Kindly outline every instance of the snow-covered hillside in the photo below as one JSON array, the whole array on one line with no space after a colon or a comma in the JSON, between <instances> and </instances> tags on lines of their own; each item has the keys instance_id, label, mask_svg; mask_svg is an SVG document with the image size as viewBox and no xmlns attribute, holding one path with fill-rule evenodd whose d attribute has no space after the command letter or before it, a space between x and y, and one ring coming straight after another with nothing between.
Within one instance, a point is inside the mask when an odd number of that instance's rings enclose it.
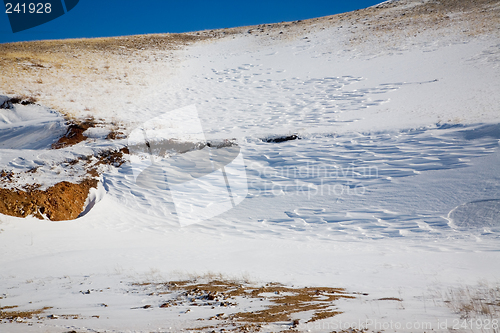
<instances>
[{"instance_id":1,"label":"snow-covered hillside","mask_svg":"<svg viewBox=\"0 0 500 333\"><path fill-rule=\"evenodd\" d=\"M351 329L392 332L456 331L499 332L500 234L500 1L389 1L368 9L319 19L177 35L136 36L105 39L0 45L2 64L0 91L0 187L5 215L0 215L0 332L175 332L197 328L201 331L328 332ZM63 182L69 197L56 197L65 205L80 193L85 195L74 220L52 222L57 206L48 194L43 211L37 198ZM283 308L287 315L271 320L262 311L278 304L305 306L307 299L322 306L294 311ZM208 292L212 280L223 280L225 297ZM86 179L99 179L98 187L90 189L70 186ZM29 103L7 103L15 94L33 98ZM262 319L250 319L242 313L257 313ZM41 310L29 316L18 312L30 310ZM305 287L319 288L313 297ZM341 288L339 299L331 288ZM69 143L72 135L83 139Z\"/></svg>"}]
</instances>

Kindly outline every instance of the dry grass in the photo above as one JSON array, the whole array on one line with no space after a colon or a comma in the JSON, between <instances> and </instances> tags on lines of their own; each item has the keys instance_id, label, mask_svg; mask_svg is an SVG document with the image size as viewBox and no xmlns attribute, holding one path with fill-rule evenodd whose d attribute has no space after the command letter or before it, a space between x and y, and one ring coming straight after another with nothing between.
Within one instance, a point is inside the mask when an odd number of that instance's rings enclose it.
<instances>
[{"instance_id":1,"label":"dry grass","mask_svg":"<svg viewBox=\"0 0 500 333\"><path fill-rule=\"evenodd\" d=\"M427 36L424 40L440 41L457 34L465 38L483 35L499 35L500 17L500 6L498 0L450 0L428 1L402 0L348 13L312 19L206 31L182 34L160 34L88 39L58 40L0 44L0 92L11 95L22 94L39 99L41 103L60 111L68 116L80 117L101 112L107 116L119 116L120 111L133 105L143 105L147 100L141 98L147 94L151 86L157 85L173 74L179 62L176 51L194 43L207 42L222 38L232 38L236 35L245 36L260 44L286 42L304 37L313 32L328 29L343 41L337 47L345 51L370 52L375 46L383 50L399 49L412 44L415 38L422 34Z\"/></svg>"},{"instance_id":2,"label":"dry grass","mask_svg":"<svg viewBox=\"0 0 500 333\"><path fill-rule=\"evenodd\" d=\"M329 318L341 313L340 311L326 311L335 305L333 302L341 298L355 298L344 294L346 290L334 288L291 288L278 285L268 285L260 288L248 290L252 298L259 298L264 293L273 293L277 295L270 300L275 304L264 310L253 312L241 312L234 315L234 318L240 321L261 323L265 323L281 321L291 321L292 315L300 312L313 311L314 315L309 321Z\"/></svg>"},{"instance_id":3,"label":"dry grass","mask_svg":"<svg viewBox=\"0 0 500 333\"><path fill-rule=\"evenodd\" d=\"M148 51L172 51L194 42L205 39L206 37L183 34L165 34L163 35L145 35L121 37L40 41L0 44L0 67L2 76L12 75L21 78L28 76L45 76L46 72L57 75L62 71L69 70L75 74L80 73L105 74L112 70L115 60L128 57L137 61L148 58ZM10 90L2 87L6 91Z\"/></svg>"},{"instance_id":4,"label":"dry grass","mask_svg":"<svg viewBox=\"0 0 500 333\"><path fill-rule=\"evenodd\" d=\"M483 283L476 286L469 286L458 288L451 288L446 292L442 296L445 303L453 312L460 314L461 318L465 319L481 317L496 319L500 318L500 286L491 286L485 283Z\"/></svg>"},{"instance_id":5,"label":"dry grass","mask_svg":"<svg viewBox=\"0 0 500 333\"><path fill-rule=\"evenodd\" d=\"M299 325L299 321L293 319L295 315L308 313L310 317L309 322L326 319L342 313L335 307L335 301L344 298L355 298L351 295L348 295L344 289L325 287L318 288L306 287L300 288L288 287L278 283L271 283L261 286L234 280L197 278L193 280L181 280L164 283L156 283L148 282L135 285L155 291L151 295L159 295L176 294L176 297L159 304L159 308L166 308L192 306L202 306L214 308L232 308L237 307L242 298L249 300L266 300L268 305L255 311L241 311L226 315L221 313L208 318L199 318L200 321L217 321L216 325L202 326L192 330L205 331L209 332L214 329L224 329L229 332L258 332L264 324L286 323L289 331Z\"/></svg>"},{"instance_id":6,"label":"dry grass","mask_svg":"<svg viewBox=\"0 0 500 333\"><path fill-rule=\"evenodd\" d=\"M319 320L330 318L342 313L343 312L335 311L318 311L320 312L315 312L311 319L307 322L313 322Z\"/></svg>"},{"instance_id":7,"label":"dry grass","mask_svg":"<svg viewBox=\"0 0 500 333\"><path fill-rule=\"evenodd\" d=\"M136 56L143 51L165 51L174 50L209 37L203 36L199 36L188 34L152 34L150 35L143 35L86 39L78 39L56 40L24 42L0 44L0 59L2 66L2 73L7 70L12 69L20 69L28 71L37 69L56 68L62 68L66 66L75 66L90 71L95 70L82 64L81 56L93 54L97 56L101 55L114 56ZM112 61L110 59L109 64L102 66L101 70L110 70Z\"/></svg>"},{"instance_id":8,"label":"dry grass","mask_svg":"<svg viewBox=\"0 0 500 333\"><path fill-rule=\"evenodd\" d=\"M36 310L18 311L10 311L12 309L17 308L17 306L6 306L0 308L0 320L13 321L19 320L30 319L37 315L39 315L46 311L47 310L51 308L49 307L45 307L41 309ZM5 311L5 310L9 310L9 311Z\"/></svg>"},{"instance_id":9,"label":"dry grass","mask_svg":"<svg viewBox=\"0 0 500 333\"><path fill-rule=\"evenodd\" d=\"M0 106L1 109L12 109L15 103L16 104L27 105L34 104L38 101L37 100L36 98L32 96L21 95L17 95L4 101Z\"/></svg>"},{"instance_id":10,"label":"dry grass","mask_svg":"<svg viewBox=\"0 0 500 333\"><path fill-rule=\"evenodd\" d=\"M134 103L133 98L147 91L149 85L162 80L168 73L168 67L175 67L175 51L193 43L210 38L207 34L196 35L186 34L162 34L105 38L41 41L0 44L0 92L10 95L23 94L39 99L42 104L53 108L69 116L79 117L84 113L92 113L102 107L119 109L125 107L127 103ZM130 99L119 102L124 97L130 96ZM109 90L110 85L118 89Z\"/></svg>"}]
</instances>

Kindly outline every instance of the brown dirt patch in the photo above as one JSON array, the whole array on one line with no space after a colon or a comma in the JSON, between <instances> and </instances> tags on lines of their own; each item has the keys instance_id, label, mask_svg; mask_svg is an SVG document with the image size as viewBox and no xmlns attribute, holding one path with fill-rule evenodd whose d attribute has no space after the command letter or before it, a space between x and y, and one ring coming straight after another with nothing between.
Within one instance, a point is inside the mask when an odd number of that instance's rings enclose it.
<instances>
[{"instance_id":1,"label":"brown dirt patch","mask_svg":"<svg viewBox=\"0 0 500 333\"><path fill-rule=\"evenodd\" d=\"M25 191L20 190L0 189L0 213L13 216L20 217L34 216L40 219L44 219L44 216L53 221L69 220L76 219L83 210L90 188L97 187L98 179L87 179L77 185L66 181L58 183L46 190L39 190L37 189Z\"/></svg>"},{"instance_id":2,"label":"brown dirt patch","mask_svg":"<svg viewBox=\"0 0 500 333\"><path fill-rule=\"evenodd\" d=\"M293 314L308 311L316 311L310 321L329 318L341 313L340 311L325 311L335 305L333 302L341 298L355 298L352 296L345 295L345 290L337 288L293 288L281 286L265 286L251 291L251 296L255 298L261 297L262 293L273 293L277 296L270 298L274 304L267 309L261 311L251 312L241 312L234 315L234 318L241 321L262 323L266 323L280 321L290 321Z\"/></svg>"},{"instance_id":3,"label":"brown dirt patch","mask_svg":"<svg viewBox=\"0 0 500 333\"><path fill-rule=\"evenodd\" d=\"M239 297L257 300L266 300L269 304L265 308L254 311L247 310L230 314L219 313L209 318L200 318L199 321L216 321L218 324L193 328L193 330L210 332L214 329L223 329L228 332L259 332L264 324L281 323L288 323L288 330L295 328L300 324L299 320L293 320L294 314L309 312L313 313L308 322L325 319L338 315L342 312L336 308L335 301L344 298L355 298L354 296L347 294L345 290L340 288L320 287L322 288L313 287L297 288L284 286L278 283L271 283L258 287L247 283L243 283L221 279L215 279L208 282L198 283L189 280L173 281L166 283L151 283L137 284L137 286L150 288L156 291L148 295L167 295L176 293L176 297L158 304L159 309L176 307L195 306L202 306L220 309L238 307Z\"/></svg>"},{"instance_id":4,"label":"brown dirt patch","mask_svg":"<svg viewBox=\"0 0 500 333\"><path fill-rule=\"evenodd\" d=\"M83 134L86 130L90 128L95 127L96 123L93 119L89 119L82 121L72 121L69 125L67 131L63 137L62 137L56 142L52 144L52 149L59 149L74 145L87 139L87 137Z\"/></svg>"},{"instance_id":5,"label":"brown dirt patch","mask_svg":"<svg viewBox=\"0 0 500 333\"><path fill-rule=\"evenodd\" d=\"M0 308L0 320L4 321L9 321L11 322L20 319L30 319L37 315L41 314L45 311L51 308L49 307L45 307L41 309L36 310L18 311L4 311L16 308L18 307L16 306L8 306Z\"/></svg>"},{"instance_id":6,"label":"brown dirt patch","mask_svg":"<svg viewBox=\"0 0 500 333\"><path fill-rule=\"evenodd\" d=\"M48 219L53 221L68 220L76 219L84 209L84 205L91 188L96 188L98 184L99 171L99 166L106 165L118 167L125 163L125 159L124 155L129 153L128 149L125 147L118 150L110 150L104 151L88 156L66 162L68 168L77 164L82 164L86 171L86 178L82 181L78 183L73 183L66 181L60 182L45 190L40 190L41 184L27 185L16 188L0 188L0 213L11 216L22 217L33 216L40 219ZM0 170L0 179L2 182L15 184L21 174L10 171ZM26 172L35 174L39 172L37 167Z\"/></svg>"},{"instance_id":7,"label":"brown dirt patch","mask_svg":"<svg viewBox=\"0 0 500 333\"><path fill-rule=\"evenodd\" d=\"M118 130L111 130L109 134L107 135L106 139L109 140L119 140L127 138L127 136L122 131Z\"/></svg>"},{"instance_id":8,"label":"brown dirt patch","mask_svg":"<svg viewBox=\"0 0 500 333\"><path fill-rule=\"evenodd\" d=\"M129 154L129 149L126 147L124 147L118 150L110 150L101 152L98 156L97 155L98 161L95 165L111 165L117 167L121 166L126 160L124 156L125 155Z\"/></svg>"}]
</instances>

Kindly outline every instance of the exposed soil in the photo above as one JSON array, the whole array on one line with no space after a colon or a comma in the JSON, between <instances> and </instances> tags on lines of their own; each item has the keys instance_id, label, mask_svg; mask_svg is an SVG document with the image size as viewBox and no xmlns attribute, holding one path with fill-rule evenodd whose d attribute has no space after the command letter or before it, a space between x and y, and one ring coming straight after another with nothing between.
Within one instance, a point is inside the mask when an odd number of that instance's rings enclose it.
<instances>
[{"instance_id":1,"label":"exposed soil","mask_svg":"<svg viewBox=\"0 0 500 333\"><path fill-rule=\"evenodd\" d=\"M120 167L126 160L124 156L124 155L129 154L129 149L126 147L124 147L119 150L110 150L101 152L97 157L98 157L98 162L94 165L112 165L116 167Z\"/></svg>"},{"instance_id":2,"label":"exposed soil","mask_svg":"<svg viewBox=\"0 0 500 333\"><path fill-rule=\"evenodd\" d=\"M148 283L139 285L145 287L154 287L155 292L149 295L164 295L176 293L177 296L158 305L159 308L183 307L187 305L221 308L238 306L238 297L260 300L266 300L272 302L267 308L257 311L244 311L228 315L223 313L207 318L198 318L199 322L207 320L216 324L194 328L193 330L212 332L213 328L219 330L223 329L228 332L259 332L264 324L275 323L288 323L288 329L293 329L299 325L300 321L292 318L294 314L308 312L312 314L308 322L330 318L341 313L336 307L334 302L342 298L355 298L354 296L347 294L345 290L340 288L323 287L319 288L315 287L297 288L289 287L276 283L269 283L263 286L257 287L253 285L220 279L216 279L202 284L187 280L164 283Z\"/></svg>"},{"instance_id":3,"label":"exposed soil","mask_svg":"<svg viewBox=\"0 0 500 333\"><path fill-rule=\"evenodd\" d=\"M79 183L71 183L66 181L60 182L45 190L39 189L41 184L27 185L19 188L0 188L0 213L11 216L22 217L33 216L40 219L48 219L53 221L68 220L76 219L83 210L85 202L88 196L90 189L97 187L99 174L98 170L100 165L110 165L116 167L120 167L125 161L124 155L129 153L128 148L125 147L118 150L108 150L67 162L67 167L78 164L83 164L86 171L86 179ZM15 184L20 174L10 171L0 170L0 181ZM36 174L38 168L34 168L26 172Z\"/></svg>"},{"instance_id":4,"label":"exposed soil","mask_svg":"<svg viewBox=\"0 0 500 333\"><path fill-rule=\"evenodd\" d=\"M26 319L30 319L41 314L45 311L51 308L49 307L45 307L41 309L35 310L19 311L13 310L18 307L16 306L8 306L4 307L0 307L0 321L6 321L10 322L14 321L18 321Z\"/></svg>"},{"instance_id":5,"label":"exposed soil","mask_svg":"<svg viewBox=\"0 0 500 333\"><path fill-rule=\"evenodd\" d=\"M67 131L63 137L62 137L56 142L52 145L52 149L59 149L74 145L78 143L86 140L87 138L83 133L88 129L95 126L95 122L91 119L80 122L73 122L69 124Z\"/></svg>"},{"instance_id":6,"label":"exposed soil","mask_svg":"<svg viewBox=\"0 0 500 333\"><path fill-rule=\"evenodd\" d=\"M113 130L107 135L106 139L109 140L116 140L125 139L127 136L121 131L117 130Z\"/></svg>"},{"instance_id":7,"label":"exposed soil","mask_svg":"<svg viewBox=\"0 0 500 333\"><path fill-rule=\"evenodd\" d=\"M124 148L117 151L103 151L94 156L87 156L78 160L67 162L67 168L83 162L87 170L87 178L80 183L60 182L45 190L39 189L40 183L15 189L0 188L0 213L12 216L21 217L33 216L40 219L48 219L54 221L69 220L76 219L83 210L85 202L91 188L97 187L99 174L96 167L103 164L112 165L119 167L124 163L123 153L128 153L128 149ZM83 133L91 127L95 127L96 123L92 117L83 121L71 120L65 135L52 145L52 149L59 149L74 145L87 139ZM5 108L11 108L13 104L32 104L36 102L35 98L24 96L16 96L5 101L0 107ZM2 181L14 183L19 175L11 171L1 170L0 177ZM26 172L36 174L38 167Z\"/></svg>"},{"instance_id":8,"label":"exposed soil","mask_svg":"<svg viewBox=\"0 0 500 333\"><path fill-rule=\"evenodd\" d=\"M57 184L45 190L39 190L35 189L30 191L0 189L0 213L18 217L26 217L31 215L41 219L47 218L53 221L69 220L76 219L83 210L86 199L91 188L97 187L98 179L87 179L78 184L75 184L64 181Z\"/></svg>"}]
</instances>

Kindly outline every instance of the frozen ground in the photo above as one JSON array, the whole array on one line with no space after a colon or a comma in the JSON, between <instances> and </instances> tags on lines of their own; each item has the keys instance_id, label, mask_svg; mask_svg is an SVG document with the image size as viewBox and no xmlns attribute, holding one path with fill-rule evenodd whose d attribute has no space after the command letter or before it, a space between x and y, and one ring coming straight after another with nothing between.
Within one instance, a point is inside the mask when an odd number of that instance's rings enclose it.
<instances>
[{"instance_id":1,"label":"frozen ground","mask_svg":"<svg viewBox=\"0 0 500 333\"><path fill-rule=\"evenodd\" d=\"M263 307L238 298L236 307L221 310L187 305L165 309L159 307L168 297L132 283L167 281L212 272L258 284L276 281L291 286L339 287L357 298L334 302L342 314L307 326L305 313L298 331L329 332L349 327L381 331L449 331L498 332L498 312L477 316L470 325L446 306L446 294L452 289L482 284L495 288L499 284L500 190L500 54L498 33L462 36L460 23L395 41L392 46L374 41L345 47L344 41L357 24L351 22L342 27L320 23L308 32L289 30L292 37L278 40L246 32L219 39L200 42L177 51L174 71L165 60L165 78L158 72L147 94L120 111L108 106L92 111L96 117L119 122L127 133L168 111L195 105L206 140L210 142L235 142L246 165L247 196L232 209L202 222L180 227L172 193L164 185L164 178L153 178L148 186L138 184L132 164L103 170L101 186L91 193L86 214L76 220L58 223L0 215L0 305L31 309L53 307L45 312L59 317L0 324L0 332L172 332L213 323L207 319L221 312L252 311ZM39 176L18 182L41 181L46 187L60 179L77 179L82 176L79 167L61 168L60 163L97 150L125 145L128 140L106 141L106 129L93 129L91 140L57 151L47 149L64 128L61 116L41 106L17 106L11 110L0 110L0 170L26 171L39 164ZM210 147L182 154L178 174L193 166ZM289 321L263 326L262 332L290 329ZM201 198L198 204L201 208L211 206ZM210 152L227 151L235 147L224 147ZM286 136L294 140L275 142ZM209 180L200 187L210 188ZM415 5L407 1L400 6Z\"/></svg>"}]
</instances>

